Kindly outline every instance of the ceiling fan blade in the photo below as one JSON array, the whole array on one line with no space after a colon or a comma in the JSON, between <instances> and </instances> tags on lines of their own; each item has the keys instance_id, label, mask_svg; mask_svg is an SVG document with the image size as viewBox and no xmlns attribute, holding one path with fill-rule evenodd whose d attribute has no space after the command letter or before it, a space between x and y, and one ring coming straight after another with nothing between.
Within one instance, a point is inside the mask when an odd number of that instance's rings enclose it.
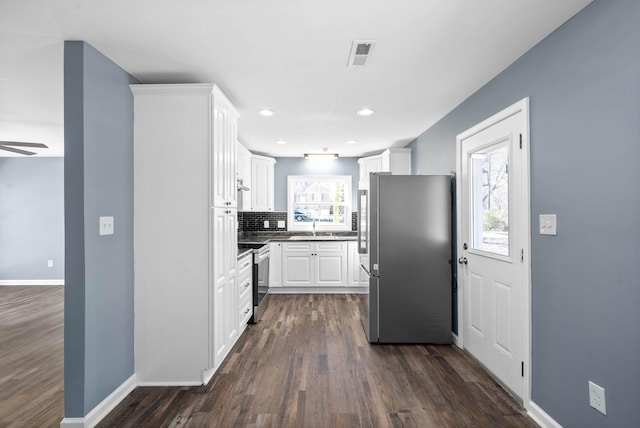
<instances>
[{"instance_id":1,"label":"ceiling fan blade","mask_svg":"<svg viewBox=\"0 0 640 428\"><path fill-rule=\"evenodd\" d=\"M17 149L2 145L0 145L0 150L3 150L16 153L30 156L36 154L33 152Z\"/></svg>"},{"instance_id":2,"label":"ceiling fan blade","mask_svg":"<svg viewBox=\"0 0 640 428\"><path fill-rule=\"evenodd\" d=\"M26 147L43 148L47 148L49 147L42 143L15 142L9 141L0 141L0 146L9 146Z\"/></svg>"}]
</instances>

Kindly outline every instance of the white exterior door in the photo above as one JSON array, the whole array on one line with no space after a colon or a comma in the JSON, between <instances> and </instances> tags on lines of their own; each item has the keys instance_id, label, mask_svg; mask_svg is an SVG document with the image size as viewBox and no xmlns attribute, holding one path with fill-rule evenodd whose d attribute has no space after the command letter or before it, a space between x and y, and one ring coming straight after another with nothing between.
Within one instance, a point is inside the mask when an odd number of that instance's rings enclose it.
<instances>
[{"instance_id":1,"label":"white exterior door","mask_svg":"<svg viewBox=\"0 0 640 428\"><path fill-rule=\"evenodd\" d=\"M458 136L458 170L459 236L458 249L459 277L462 283L462 345L523 401L528 395L530 310L529 295L529 228L528 129L528 104L526 99Z\"/></svg>"}]
</instances>

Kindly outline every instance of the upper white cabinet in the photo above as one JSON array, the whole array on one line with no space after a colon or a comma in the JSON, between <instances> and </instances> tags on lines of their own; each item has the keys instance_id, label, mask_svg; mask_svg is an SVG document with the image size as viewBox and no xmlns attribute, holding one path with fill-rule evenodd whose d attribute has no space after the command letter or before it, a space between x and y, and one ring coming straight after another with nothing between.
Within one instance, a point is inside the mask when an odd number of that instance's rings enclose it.
<instances>
[{"instance_id":1,"label":"upper white cabinet","mask_svg":"<svg viewBox=\"0 0 640 428\"><path fill-rule=\"evenodd\" d=\"M237 207L237 185L236 181L237 171L237 114L234 108L218 88L214 86L211 99L213 114L213 120L212 137L215 142L211 147L212 157L212 170L213 206L224 207Z\"/></svg>"},{"instance_id":2,"label":"upper white cabinet","mask_svg":"<svg viewBox=\"0 0 640 428\"><path fill-rule=\"evenodd\" d=\"M257 155L251 155L251 211L274 211L274 166L276 162L273 158Z\"/></svg>"},{"instance_id":3,"label":"upper white cabinet","mask_svg":"<svg viewBox=\"0 0 640 428\"><path fill-rule=\"evenodd\" d=\"M214 84L180 84L176 85L131 85L134 96L134 241L135 275L134 307L135 313L135 370L138 384L199 384L207 382L231 347L238 334L238 316L236 258L237 249L236 172L236 111L220 90Z\"/></svg>"},{"instance_id":4,"label":"upper white cabinet","mask_svg":"<svg viewBox=\"0 0 640 428\"><path fill-rule=\"evenodd\" d=\"M369 185L369 174L373 172L378 172L382 171L382 156L378 155L377 156L373 156L362 158L358 160L360 174L359 175L359 182L358 189L367 189Z\"/></svg>"},{"instance_id":5,"label":"upper white cabinet","mask_svg":"<svg viewBox=\"0 0 640 428\"><path fill-rule=\"evenodd\" d=\"M396 175L411 175L411 149L407 148L391 148L384 151L382 154L378 155L361 158L358 161L360 166L359 183L359 189L368 189L369 185L369 174L373 172L390 172Z\"/></svg>"},{"instance_id":6,"label":"upper white cabinet","mask_svg":"<svg viewBox=\"0 0 640 428\"><path fill-rule=\"evenodd\" d=\"M241 179L244 186L251 188L252 183L251 176L251 152L239 142L237 144L237 178ZM251 211L251 190L238 192L238 198L243 199L238 201L238 207L243 211Z\"/></svg>"}]
</instances>

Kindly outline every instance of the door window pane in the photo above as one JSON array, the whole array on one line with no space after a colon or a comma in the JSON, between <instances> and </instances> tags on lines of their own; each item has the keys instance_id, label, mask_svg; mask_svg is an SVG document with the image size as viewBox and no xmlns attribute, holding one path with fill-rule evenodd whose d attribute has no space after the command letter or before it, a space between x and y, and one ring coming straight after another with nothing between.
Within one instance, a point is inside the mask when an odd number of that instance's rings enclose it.
<instances>
[{"instance_id":1,"label":"door window pane","mask_svg":"<svg viewBox=\"0 0 640 428\"><path fill-rule=\"evenodd\" d=\"M472 248L505 256L509 256L509 181L508 177L509 151L508 144L500 143L470 154L471 175L472 219Z\"/></svg>"}]
</instances>

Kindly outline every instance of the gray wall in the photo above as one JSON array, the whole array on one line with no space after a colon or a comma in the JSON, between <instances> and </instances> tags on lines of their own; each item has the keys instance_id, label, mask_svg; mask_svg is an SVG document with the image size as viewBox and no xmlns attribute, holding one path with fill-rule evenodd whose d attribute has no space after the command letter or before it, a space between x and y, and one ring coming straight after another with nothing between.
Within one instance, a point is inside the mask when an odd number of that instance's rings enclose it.
<instances>
[{"instance_id":1,"label":"gray wall","mask_svg":"<svg viewBox=\"0 0 640 428\"><path fill-rule=\"evenodd\" d=\"M640 190L640 24L640 3L636 0L597 0L543 41L412 143L414 172L424 174L446 173L455 166L455 136L520 99L529 96L531 112L532 268L532 400L564 427L623 427L640 426L640 337L637 333L640 328L640 262ZM588 406L588 380L605 387L608 415L604 416ZM538 236L538 216L542 213L558 213L558 236Z\"/></svg>"},{"instance_id":2,"label":"gray wall","mask_svg":"<svg viewBox=\"0 0 640 428\"><path fill-rule=\"evenodd\" d=\"M60 157L1 157L0 162L0 280L64 280L64 233L63 174L64 160ZM53 268L47 268L47 260L53 260Z\"/></svg>"},{"instance_id":3,"label":"gray wall","mask_svg":"<svg viewBox=\"0 0 640 428\"><path fill-rule=\"evenodd\" d=\"M287 177L290 175L352 175L352 210L356 212L357 208L356 204L359 175L359 166L357 163L358 158L354 158L346 157L333 160L306 160L302 158L286 157L276 158L274 174L274 209L277 211L287 211Z\"/></svg>"},{"instance_id":4,"label":"gray wall","mask_svg":"<svg viewBox=\"0 0 640 428\"><path fill-rule=\"evenodd\" d=\"M133 98L128 85L137 81L85 42L65 42L64 59L65 145L65 230L66 252L65 323L65 417L83 417L134 373L133 276ZM114 216L115 235L98 235L98 216Z\"/></svg>"}]
</instances>

